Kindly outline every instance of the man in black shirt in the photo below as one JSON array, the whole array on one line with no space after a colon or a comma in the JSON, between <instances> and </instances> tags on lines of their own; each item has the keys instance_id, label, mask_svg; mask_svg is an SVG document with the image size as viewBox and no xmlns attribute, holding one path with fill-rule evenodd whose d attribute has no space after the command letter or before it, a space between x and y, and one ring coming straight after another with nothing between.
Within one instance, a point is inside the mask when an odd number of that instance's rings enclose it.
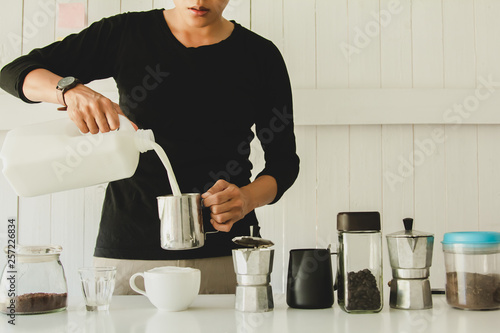
<instances>
[{"instance_id":1,"label":"man in black shirt","mask_svg":"<svg viewBox=\"0 0 500 333\"><path fill-rule=\"evenodd\" d=\"M299 167L293 125L291 89L286 67L279 51L272 43L236 23L222 18L222 12L229 0L208 0L194 6L183 0L175 0L175 9L121 14L96 22L82 32L18 58L3 68L0 77L0 87L28 103L41 101L60 104L67 108L68 115L83 133L105 132L119 128L118 114L123 114L140 128L152 129L158 144L162 146L172 163L181 191L203 193L204 205L209 208L204 214L204 231L218 230L223 232L208 235L204 248L183 251L167 251L160 248L159 223L156 197L172 193L163 166L154 152L141 153L139 165L133 177L109 183L106 193L95 251L96 265L118 265L117 293L128 293L128 277L137 271L151 267L174 264L202 268L202 293L232 293L236 282L232 267L231 250L237 246L230 241L234 236L249 235L249 225L258 226L254 209L277 201L296 179ZM254 124L265 154L265 167L251 183L250 142L254 136L251 128ZM88 82L113 76L119 89L119 105L86 86Z\"/></svg>"}]
</instances>

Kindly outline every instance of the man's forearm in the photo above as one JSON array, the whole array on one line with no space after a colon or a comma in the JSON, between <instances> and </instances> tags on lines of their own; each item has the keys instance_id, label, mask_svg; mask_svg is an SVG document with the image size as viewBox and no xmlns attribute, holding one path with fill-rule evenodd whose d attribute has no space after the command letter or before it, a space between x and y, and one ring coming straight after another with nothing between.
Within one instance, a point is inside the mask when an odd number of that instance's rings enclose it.
<instances>
[{"instance_id":1,"label":"man's forearm","mask_svg":"<svg viewBox=\"0 0 500 333\"><path fill-rule=\"evenodd\" d=\"M26 98L34 102L46 102L50 103L59 104L57 97L56 91L56 87L61 77L45 69L35 69L28 74L25 78L23 85L23 92Z\"/></svg>"},{"instance_id":2,"label":"man's forearm","mask_svg":"<svg viewBox=\"0 0 500 333\"><path fill-rule=\"evenodd\" d=\"M276 196L277 192L277 183L274 177L267 175L262 175L256 179L251 183L241 188L241 190L245 192L245 194L250 201L250 206L251 210L260 207L264 206L272 202Z\"/></svg>"}]
</instances>

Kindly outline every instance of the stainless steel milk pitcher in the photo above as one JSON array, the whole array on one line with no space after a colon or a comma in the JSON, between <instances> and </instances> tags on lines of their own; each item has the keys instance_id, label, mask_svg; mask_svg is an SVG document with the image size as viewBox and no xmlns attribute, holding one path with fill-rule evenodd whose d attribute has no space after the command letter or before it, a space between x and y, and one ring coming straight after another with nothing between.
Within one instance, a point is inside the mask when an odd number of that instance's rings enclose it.
<instances>
[{"instance_id":1,"label":"stainless steel milk pitcher","mask_svg":"<svg viewBox=\"0 0 500 333\"><path fill-rule=\"evenodd\" d=\"M201 194L197 193L188 193L178 196L170 195L157 197L158 207L161 224L160 230L161 234L161 248L168 250L185 250L198 248L204 246L205 236L203 225ZM215 233L218 231L206 233Z\"/></svg>"}]
</instances>

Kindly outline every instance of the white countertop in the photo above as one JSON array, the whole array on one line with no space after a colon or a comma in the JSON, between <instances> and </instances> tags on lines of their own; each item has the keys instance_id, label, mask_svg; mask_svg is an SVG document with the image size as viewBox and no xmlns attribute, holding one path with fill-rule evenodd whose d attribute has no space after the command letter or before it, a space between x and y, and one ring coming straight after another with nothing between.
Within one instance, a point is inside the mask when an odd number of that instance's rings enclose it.
<instances>
[{"instance_id":1,"label":"white countertop","mask_svg":"<svg viewBox=\"0 0 500 333\"><path fill-rule=\"evenodd\" d=\"M409 311L390 309L387 303L379 314L348 314L342 311L336 303L332 308L317 310L305 310L289 308L284 295L274 295L275 309L266 313L243 313L234 310L234 295L199 295L188 310L180 312L162 312L157 310L145 296L114 296L108 312L96 313L87 312L83 304L71 306L65 311L53 314L16 316L16 326L8 325L8 316L0 314L0 332L40 332L55 333L60 332L83 333L120 333L127 332L140 333L144 332L221 333L309 332L313 333L322 332L395 332L399 333L410 332L451 332L455 333L466 332L499 332L500 322L500 311L465 311L452 308L447 305L444 295L434 296L434 309Z\"/></svg>"}]
</instances>

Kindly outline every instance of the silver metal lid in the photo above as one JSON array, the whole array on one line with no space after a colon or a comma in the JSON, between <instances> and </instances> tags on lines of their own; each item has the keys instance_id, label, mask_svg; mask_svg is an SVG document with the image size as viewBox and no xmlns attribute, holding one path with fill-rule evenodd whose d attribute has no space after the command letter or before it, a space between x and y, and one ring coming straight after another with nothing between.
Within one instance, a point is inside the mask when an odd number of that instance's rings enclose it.
<instances>
[{"instance_id":1,"label":"silver metal lid","mask_svg":"<svg viewBox=\"0 0 500 333\"><path fill-rule=\"evenodd\" d=\"M403 221L405 228L405 230L400 231L396 232L386 235L387 238L411 238L426 237L430 237L434 236L434 234L426 232L419 231L417 230L413 230L413 219L411 218L407 218L403 219Z\"/></svg>"}]
</instances>

